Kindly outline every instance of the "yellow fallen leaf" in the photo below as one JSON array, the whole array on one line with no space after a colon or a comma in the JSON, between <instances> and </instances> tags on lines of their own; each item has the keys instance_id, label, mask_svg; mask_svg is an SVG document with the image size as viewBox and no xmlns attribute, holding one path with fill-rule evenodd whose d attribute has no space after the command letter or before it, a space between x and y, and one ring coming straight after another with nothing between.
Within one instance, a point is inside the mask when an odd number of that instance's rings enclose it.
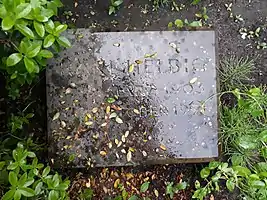
<instances>
[{"instance_id":1,"label":"yellow fallen leaf","mask_svg":"<svg viewBox=\"0 0 267 200\"><path fill-rule=\"evenodd\" d=\"M98 108L96 107L92 109L92 112L95 113L98 111Z\"/></svg>"},{"instance_id":2,"label":"yellow fallen leaf","mask_svg":"<svg viewBox=\"0 0 267 200\"><path fill-rule=\"evenodd\" d=\"M196 77L192 78L189 82L190 84L194 84L197 80L199 78Z\"/></svg>"},{"instance_id":3,"label":"yellow fallen leaf","mask_svg":"<svg viewBox=\"0 0 267 200\"><path fill-rule=\"evenodd\" d=\"M114 188L118 188L119 182L120 184L120 179L116 179L114 183Z\"/></svg>"},{"instance_id":4,"label":"yellow fallen leaf","mask_svg":"<svg viewBox=\"0 0 267 200\"><path fill-rule=\"evenodd\" d=\"M100 151L100 155L102 156L106 156L108 154L104 151Z\"/></svg>"},{"instance_id":5,"label":"yellow fallen leaf","mask_svg":"<svg viewBox=\"0 0 267 200\"><path fill-rule=\"evenodd\" d=\"M107 106L106 108L106 112L107 114L110 113L111 108L109 107L111 106Z\"/></svg>"},{"instance_id":6,"label":"yellow fallen leaf","mask_svg":"<svg viewBox=\"0 0 267 200\"><path fill-rule=\"evenodd\" d=\"M128 151L126 158L127 156L127 162L130 162L132 159L132 155L131 151Z\"/></svg>"},{"instance_id":7,"label":"yellow fallen leaf","mask_svg":"<svg viewBox=\"0 0 267 200\"><path fill-rule=\"evenodd\" d=\"M138 64L142 64L144 62L141 60L136 60L135 63Z\"/></svg>"},{"instance_id":8,"label":"yellow fallen leaf","mask_svg":"<svg viewBox=\"0 0 267 200\"><path fill-rule=\"evenodd\" d=\"M84 123L86 124L84 125L90 126L94 123L92 121L88 121Z\"/></svg>"},{"instance_id":9,"label":"yellow fallen leaf","mask_svg":"<svg viewBox=\"0 0 267 200\"><path fill-rule=\"evenodd\" d=\"M168 149L163 145L161 143L160 148L165 151Z\"/></svg>"},{"instance_id":10,"label":"yellow fallen leaf","mask_svg":"<svg viewBox=\"0 0 267 200\"><path fill-rule=\"evenodd\" d=\"M53 121L59 118L60 114L58 111L53 117L52 121L53 119Z\"/></svg>"},{"instance_id":11,"label":"yellow fallen leaf","mask_svg":"<svg viewBox=\"0 0 267 200\"><path fill-rule=\"evenodd\" d=\"M133 175L132 173L126 173L126 175L125 175L127 179L128 180L135 177Z\"/></svg>"},{"instance_id":12,"label":"yellow fallen leaf","mask_svg":"<svg viewBox=\"0 0 267 200\"><path fill-rule=\"evenodd\" d=\"M140 114L139 110L135 109L132 111L137 114Z\"/></svg>"},{"instance_id":13,"label":"yellow fallen leaf","mask_svg":"<svg viewBox=\"0 0 267 200\"><path fill-rule=\"evenodd\" d=\"M131 64L129 67L128 71L130 72L130 73L134 71L135 64Z\"/></svg>"}]
</instances>

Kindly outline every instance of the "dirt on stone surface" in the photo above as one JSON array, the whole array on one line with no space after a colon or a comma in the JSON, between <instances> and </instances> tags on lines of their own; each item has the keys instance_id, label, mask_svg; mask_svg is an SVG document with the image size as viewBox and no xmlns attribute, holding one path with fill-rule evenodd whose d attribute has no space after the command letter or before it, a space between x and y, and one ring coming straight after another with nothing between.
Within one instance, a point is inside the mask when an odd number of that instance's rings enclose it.
<instances>
[{"instance_id":1,"label":"dirt on stone surface","mask_svg":"<svg viewBox=\"0 0 267 200\"><path fill-rule=\"evenodd\" d=\"M176 1L178 5L182 2L186 6L180 11L172 11L169 6L161 7L157 11L153 11L152 3L147 0L125 0L123 5L116 15L108 16L108 7L109 1L105 0L63 0L65 7L61 10L60 20L65 21L75 28L89 28L93 31L121 31L168 30L167 26L169 22L178 19L186 19L191 20L195 19L195 13L200 12L203 6L207 7L208 22L216 32L218 40L217 50L219 63L223 59L231 56L255 58L256 71L253 77L253 84L267 84L267 49L257 49L257 42L266 42L267 8L267 0L241 0L237 1L229 0L202 0L200 4L196 6L190 5L190 1L186 0ZM187 190L174 195L174 199L184 200L191 199L193 189L194 181L199 178L199 170L205 165L199 164L185 164L187 165L151 166L143 166L132 168L111 168L107 169L100 168L83 171L78 170L63 171L64 174L71 177L72 183L70 190L70 195L71 199L78 199L79 193L82 189L90 187L94 190L94 195L93 199L99 200L110 197L114 197L122 192L115 183L118 178L129 193L133 192L138 193L141 185L144 181L151 181L151 186L146 195L152 199L169 199L165 194L166 183L171 182L178 183L182 180L187 182L192 186ZM33 126L32 133L39 133L42 142L46 141L46 137L41 138L46 134L46 121L45 78L41 78L41 81L31 87L29 91L33 97L27 98L29 94L26 94L23 103L32 103L28 108L28 112L32 110L37 111ZM254 30L261 26L260 36L252 39L242 39L241 34L239 32L240 28L245 28L256 31ZM211 200L237 199L236 195L230 194L225 190L220 191L222 192L206 197ZM10 108L10 105L6 106L6 102L0 100L0 114ZM231 12L234 16L241 15L244 21L229 17ZM225 4L233 3L232 7L232 11L227 11ZM1 92L1 99L6 97L6 94ZM160 197L156 198L155 189L159 194ZM4 83L0 82L2 92ZM13 106L20 104L20 102L15 102ZM70 14L64 15L64 10Z\"/></svg>"}]
</instances>

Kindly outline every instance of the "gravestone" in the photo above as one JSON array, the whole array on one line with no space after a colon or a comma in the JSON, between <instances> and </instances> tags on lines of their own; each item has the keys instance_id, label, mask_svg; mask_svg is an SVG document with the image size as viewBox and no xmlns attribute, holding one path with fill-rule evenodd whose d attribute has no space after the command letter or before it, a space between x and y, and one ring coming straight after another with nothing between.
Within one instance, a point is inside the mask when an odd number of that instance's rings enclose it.
<instances>
[{"instance_id":1,"label":"gravestone","mask_svg":"<svg viewBox=\"0 0 267 200\"><path fill-rule=\"evenodd\" d=\"M63 51L47 68L47 96L48 118L48 134L50 143L49 154L51 159L55 165L81 167L119 166L145 164L159 164L208 161L218 156L217 90L216 85L215 44L215 35L213 31L137 32L125 32L91 33L85 29L79 29L75 31L71 31L67 34L73 44L72 48Z\"/></svg>"}]
</instances>

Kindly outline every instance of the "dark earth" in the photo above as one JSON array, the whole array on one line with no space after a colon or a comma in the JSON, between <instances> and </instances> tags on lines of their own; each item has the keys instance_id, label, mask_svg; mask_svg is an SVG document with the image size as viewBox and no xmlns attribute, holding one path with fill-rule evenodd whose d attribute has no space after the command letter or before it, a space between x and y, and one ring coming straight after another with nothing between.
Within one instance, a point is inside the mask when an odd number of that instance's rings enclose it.
<instances>
[{"instance_id":1,"label":"dark earth","mask_svg":"<svg viewBox=\"0 0 267 200\"><path fill-rule=\"evenodd\" d=\"M74 1L72 0L64 0L65 5L60 16L60 20L71 24L72 28L76 27L83 28L90 28L94 31L117 31L168 30L167 26L169 22L178 18L191 20L195 19L194 14L200 11L203 6L207 7L208 23L216 30L218 41L218 59L220 61L230 56L247 57L254 59L256 67L254 76L252 78L252 84L267 84L267 51L263 49L257 50L257 42L263 42L266 40L267 10L267 1L263 0L241 0L237 1L223 0L202 0L200 4L196 6L190 5L190 1L185 0L176 2L186 4L184 9L178 12L173 10L168 6L161 7L156 11L152 11L152 3L145 0L124 0L124 4L115 16L108 16L108 1L104 0L91 1L87 0ZM101 168L84 171L80 170L64 170L61 172L73 180L70 190L70 195L71 199L78 199L78 194L83 188L90 187L94 190L94 199L99 200L109 197L114 197L120 193L119 189L115 187L114 182L118 179L123 183L130 182L129 186L126 187L128 192L132 192L136 193L142 183L148 179L151 183L150 189L145 196L155 199L154 189L159 190L159 195L158 199L169 199L165 195L165 183L169 181L177 183L182 180L188 182L192 187L195 180L199 178L199 171L205 165L199 164L180 164L182 165L156 166L145 166L133 168L113 168L105 169ZM4 90L4 84L1 80L0 87L1 91L0 96L0 100L1 112L6 112L6 116L13 111L21 111L29 104L27 111L35 111L35 118L28 127L30 134L35 136L40 143L45 142L46 128L46 105L45 78L43 73L37 83L24 90L23 97L19 102L6 102L2 99L8 95ZM260 37L249 39L242 39L238 29L242 28L246 28L250 30L254 30L261 26ZM237 199L235 195L229 194L226 190L222 190L219 194L207 197L207 199ZM191 199L193 188L175 194L175 199ZM226 8L225 4L233 3L232 11L233 15L240 15L245 20L236 22L233 18L229 17L230 13ZM71 11L72 15L69 19L62 15L64 11ZM43 162L47 156L44 152Z\"/></svg>"}]
</instances>

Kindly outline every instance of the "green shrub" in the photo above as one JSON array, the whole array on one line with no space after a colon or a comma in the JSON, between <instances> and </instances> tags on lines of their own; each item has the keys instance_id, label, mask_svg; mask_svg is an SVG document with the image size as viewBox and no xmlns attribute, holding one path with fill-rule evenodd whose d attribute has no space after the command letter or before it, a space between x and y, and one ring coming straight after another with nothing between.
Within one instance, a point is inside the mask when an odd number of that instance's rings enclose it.
<instances>
[{"instance_id":1,"label":"green shrub","mask_svg":"<svg viewBox=\"0 0 267 200\"><path fill-rule=\"evenodd\" d=\"M44 165L38 162L37 156L33 152L26 150L22 144L18 142L17 149L13 150L11 159L6 159L0 162L0 175L1 173L0 182L2 184L4 184L9 187L9 189L2 198L2 200L9 200L13 199L15 200L24 199L31 196L31 199L38 199L59 200L63 200L68 198L66 190L68 189L70 182L69 180L62 180L61 176L56 173L54 175L50 174L50 167L48 166L44 168Z\"/></svg>"},{"instance_id":2,"label":"green shrub","mask_svg":"<svg viewBox=\"0 0 267 200\"><path fill-rule=\"evenodd\" d=\"M41 71L45 69L47 59L53 57L53 52L58 52L61 47L70 47L70 42L65 37L60 35L67 29L67 25L52 21L52 17L56 15L59 7L64 6L59 0L2 0L0 4L0 8L1 28L0 32L1 42L1 48L0 50L2 55L1 68L6 74L9 94L13 99L19 96L19 88L26 83L31 84L32 82Z\"/></svg>"}]
</instances>

